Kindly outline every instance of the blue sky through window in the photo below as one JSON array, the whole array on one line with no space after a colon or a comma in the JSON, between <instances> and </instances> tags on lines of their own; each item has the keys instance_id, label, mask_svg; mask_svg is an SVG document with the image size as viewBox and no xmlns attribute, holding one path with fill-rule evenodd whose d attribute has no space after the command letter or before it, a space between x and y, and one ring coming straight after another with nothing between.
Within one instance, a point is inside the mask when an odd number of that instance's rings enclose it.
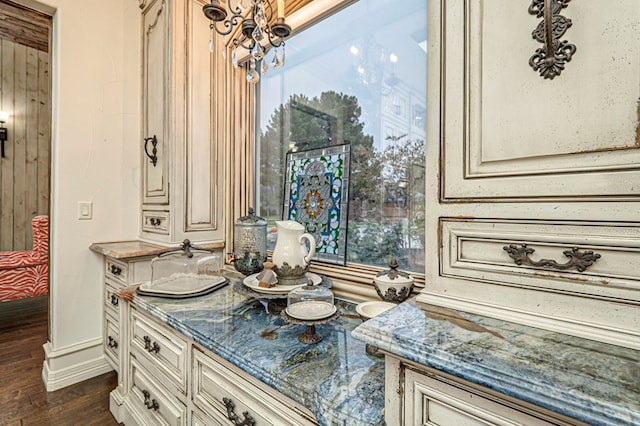
<instances>
[{"instance_id":1,"label":"blue sky through window","mask_svg":"<svg viewBox=\"0 0 640 426\"><path fill-rule=\"evenodd\" d=\"M390 132L408 132L403 129L386 131L384 126L385 103L393 102L394 95L403 105L401 110L392 110L410 120L417 109L424 111L426 103L426 0L360 0L354 4L286 41L286 66L275 70L270 69L260 80L260 125L263 132L274 109L288 100L291 95L303 93L311 98L330 90L356 96L362 108L361 122L365 124L364 132L374 137L376 148L381 149ZM392 127L402 126L395 119ZM269 53L266 60L271 61L273 53ZM399 93L388 93L394 90Z\"/></svg>"}]
</instances>

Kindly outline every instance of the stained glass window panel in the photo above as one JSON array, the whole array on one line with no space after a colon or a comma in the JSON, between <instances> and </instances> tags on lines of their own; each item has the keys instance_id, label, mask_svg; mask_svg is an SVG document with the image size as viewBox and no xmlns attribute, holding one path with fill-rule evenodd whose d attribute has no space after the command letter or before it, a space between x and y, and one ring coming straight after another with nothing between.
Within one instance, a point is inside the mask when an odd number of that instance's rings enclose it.
<instances>
[{"instance_id":1,"label":"stained glass window panel","mask_svg":"<svg viewBox=\"0 0 640 426\"><path fill-rule=\"evenodd\" d=\"M316 244L316 260L345 264L346 257L347 215L349 180L349 144L289 153L287 159L285 186L285 199L283 211L286 219L295 220L305 226L307 232L314 236Z\"/></svg>"}]
</instances>

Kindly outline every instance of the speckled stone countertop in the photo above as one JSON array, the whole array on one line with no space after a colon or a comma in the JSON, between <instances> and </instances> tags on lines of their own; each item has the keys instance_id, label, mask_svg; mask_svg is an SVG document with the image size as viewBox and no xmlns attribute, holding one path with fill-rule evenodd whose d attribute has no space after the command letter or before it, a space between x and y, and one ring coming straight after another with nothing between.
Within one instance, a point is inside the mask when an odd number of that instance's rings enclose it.
<instances>
[{"instance_id":1,"label":"speckled stone countertop","mask_svg":"<svg viewBox=\"0 0 640 426\"><path fill-rule=\"evenodd\" d=\"M351 334L356 338L404 358L439 370L486 387L593 425L640 425L640 351L634 350L482 316L417 303L412 299L358 326Z\"/></svg>"},{"instance_id":2,"label":"speckled stone countertop","mask_svg":"<svg viewBox=\"0 0 640 426\"><path fill-rule=\"evenodd\" d=\"M136 240L130 241L119 241L113 242L93 243L90 247L91 250L97 253L117 259L127 259L139 257L155 256L166 251L179 248L179 246L174 245L170 247L158 245ZM208 249L215 249L224 248L224 243L207 243L209 244L194 245Z\"/></svg>"},{"instance_id":3,"label":"speckled stone countertop","mask_svg":"<svg viewBox=\"0 0 640 426\"><path fill-rule=\"evenodd\" d=\"M366 355L364 343L352 338L351 331L362 322L355 312L355 305L340 301L335 301L341 315L334 321L316 326L316 331L324 338L319 344L309 345L298 342L298 336L305 330L305 326L288 324L276 314L269 314L261 301L242 295L232 289L238 274L231 274L231 284L208 295L185 299L170 299L135 295L132 303L186 336L309 409L321 425L385 425L382 414L384 403L384 360Z\"/></svg>"}]
</instances>

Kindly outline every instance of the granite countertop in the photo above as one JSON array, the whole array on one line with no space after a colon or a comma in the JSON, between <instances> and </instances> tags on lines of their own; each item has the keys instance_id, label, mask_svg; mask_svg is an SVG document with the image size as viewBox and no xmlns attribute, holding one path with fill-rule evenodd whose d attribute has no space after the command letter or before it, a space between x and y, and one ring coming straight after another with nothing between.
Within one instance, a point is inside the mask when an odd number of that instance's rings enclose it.
<instances>
[{"instance_id":1,"label":"granite countertop","mask_svg":"<svg viewBox=\"0 0 640 426\"><path fill-rule=\"evenodd\" d=\"M640 351L454 310L417 303L414 298L360 325L352 333L355 338L374 345L390 353L548 409L593 425L640 425Z\"/></svg>"},{"instance_id":2,"label":"granite countertop","mask_svg":"<svg viewBox=\"0 0 640 426\"><path fill-rule=\"evenodd\" d=\"M136 240L130 241L123 241L96 243L91 244L90 249L97 253L117 259L127 259L139 257L155 256L166 251L179 248L179 246L174 245L170 247L158 245ZM208 243L206 244L194 244L195 246L210 249L215 249L224 248L224 243Z\"/></svg>"},{"instance_id":3,"label":"granite countertop","mask_svg":"<svg viewBox=\"0 0 640 426\"><path fill-rule=\"evenodd\" d=\"M299 343L298 336L305 330L305 326L288 324L278 314L269 314L261 301L241 294L233 290L233 285L238 281L237 274L231 274L231 284L208 295L185 299L171 299L134 295L132 303L186 336L309 409L321 425L385 425L382 413L384 405L384 363L382 359L368 356L365 352L365 344L351 337L351 331L362 322L356 313L354 304L335 300L341 315L331 323L316 325L316 331L324 337L320 343L313 345Z\"/></svg>"}]
</instances>

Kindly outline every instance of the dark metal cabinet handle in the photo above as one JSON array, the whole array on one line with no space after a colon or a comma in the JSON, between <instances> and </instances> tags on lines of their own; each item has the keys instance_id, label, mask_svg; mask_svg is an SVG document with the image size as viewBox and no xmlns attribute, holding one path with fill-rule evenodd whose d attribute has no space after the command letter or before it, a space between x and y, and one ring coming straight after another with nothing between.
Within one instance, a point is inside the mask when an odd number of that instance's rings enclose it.
<instances>
[{"instance_id":1,"label":"dark metal cabinet handle","mask_svg":"<svg viewBox=\"0 0 640 426\"><path fill-rule=\"evenodd\" d=\"M162 219L153 217L149 219L150 224L155 227L160 226Z\"/></svg>"},{"instance_id":2,"label":"dark metal cabinet handle","mask_svg":"<svg viewBox=\"0 0 640 426\"><path fill-rule=\"evenodd\" d=\"M543 19L532 33L532 37L544 45L538 48L529 60L529 65L545 79L552 79L559 75L564 69L566 63L571 61L573 55L576 51L576 45L570 44L567 40L559 41L564 34L572 25L572 21L560 14L561 10L567 7L567 4L572 0L532 0L528 10L530 14Z\"/></svg>"},{"instance_id":3,"label":"dark metal cabinet handle","mask_svg":"<svg viewBox=\"0 0 640 426\"><path fill-rule=\"evenodd\" d=\"M578 272L583 272L601 257L601 255L588 250L582 251L575 247L569 250L562 251L569 260L565 263L561 264L553 260L547 259L542 259L539 261L532 260L529 256L535 252L535 249L528 247L525 243L518 247L513 244L502 247L518 266L524 265L547 268L561 271L575 268Z\"/></svg>"},{"instance_id":4,"label":"dark metal cabinet handle","mask_svg":"<svg viewBox=\"0 0 640 426\"><path fill-rule=\"evenodd\" d=\"M155 167L157 164L158 159L157 154L157 145L158 143L156 135L152 136L154 137L150 137L144 138L144 149L146 156L150 159L153 166ZM150 153L149 154L148 145L150 141L152 145L152 152Z\"/></svg>"},{"instance_id":5,"label":"dark metal cabinet handle","mask_svg":"<svg viewBox=\"0 0 640 426\"><path fill-rule=\"evenodd\" d=\"M108 336L108 347L115 349L118 347L118 343L112 336Z\"/></svg>"},{"instance_id":6,"label":"dark metal cabinet handle","mask_svg":"<svg viewBox=\"0 0 640 426\"><path fill-rule=\"evenodd\" d=\"M116 275L120 275L122 272L122 268L121 268L116 265L111 264L113 265L110 266L110 270L112 274Z\"/></svg>"},{"instance_id":7,"label":"dark metal cabinet handle","mask_svg":"<svg viewBox=\"0 0 640 426\"><path fill-rule=\"evenodd\" d=\"M235 404L228 398L224 396L223 402L227 410L227 414L228 418L232 421L232 423L238 426L255 426L255 420L246 411L242 413L244 420L241 421L239 417L235 412Z\"/></svg>"},{"instance_id":8,"label":"dark metal cabinet handle","mask_svg":"<svg viewBox=\"0 0 640 426\"><path fill-rule=\"evenodd\" d=\"M156 399L151 399L151 397L149 391L145 390L142 391L144 398L144 403L147 408L147 409L151 410L156 411L159 409L159 405Z\"/></svg>"},{"instance_id":9,"label":"dark metal cabinet handle","mask_svg":"<svg viewBox=\"0 0 640 426\"><path fill-rule=\"evenodd\" d=\"M112 294L110 298L110 303L115 306L118 306L119 302L119 301L118 297L114 294Z\"/></svg>"},{"instance_id":10,"label":"dark metal cabinet handle","mask_svg":"<svg viewBox=\"0 0 640 426\"><path fill-rule=\"evenodd\" d=\"M145 349L150 353L154 353L158 354L160 350L160 347L157 342L154 341L152 344L151 339L150 337L145 335L143 338L145 345Z\"/></svg>"}]
</instances>

